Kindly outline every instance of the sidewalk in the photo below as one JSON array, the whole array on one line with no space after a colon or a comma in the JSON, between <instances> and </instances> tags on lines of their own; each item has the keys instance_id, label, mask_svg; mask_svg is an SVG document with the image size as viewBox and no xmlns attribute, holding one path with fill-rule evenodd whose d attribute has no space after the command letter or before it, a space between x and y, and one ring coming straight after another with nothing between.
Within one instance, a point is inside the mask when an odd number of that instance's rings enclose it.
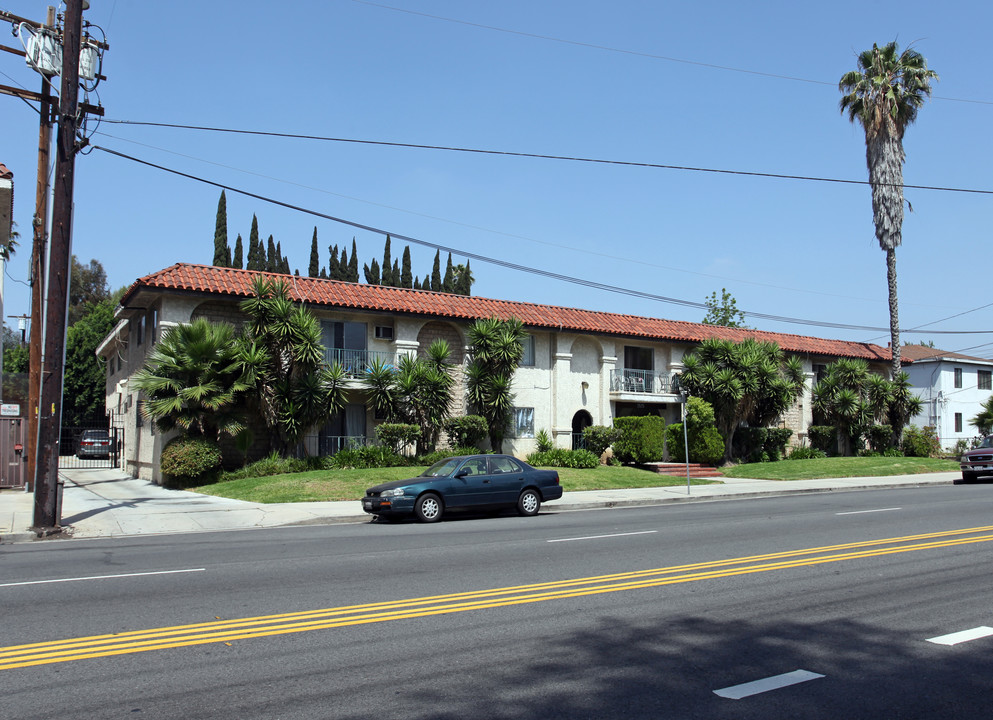
<instances>
[{"instance_id":1,"label":"sidewalk","mask_svg":"<svg viewBox=\"0 0 993 720\"><path fill-rule=\"evenodd\" d=\"M368 522L371 516L362 511L359 501L263 504L207 496L191 492L166 489L146 481L132 478L117 470L65 470L60 473L65 482L62 512L63 534L55 537L89 538L215 531L295 525ZM543 509L552 512L588 509L655 505L678 502L747 498L815 492L875 489L951 484L962 477L957 471L919 475L791 481L771 481L724 478L722 484L683 486L614 490L568 492L560 499L544 505ZM36 540L36 535L28 529L33 524L33 494L5 489L0 495L0 544Z\"/></svg>"}]
</instances>

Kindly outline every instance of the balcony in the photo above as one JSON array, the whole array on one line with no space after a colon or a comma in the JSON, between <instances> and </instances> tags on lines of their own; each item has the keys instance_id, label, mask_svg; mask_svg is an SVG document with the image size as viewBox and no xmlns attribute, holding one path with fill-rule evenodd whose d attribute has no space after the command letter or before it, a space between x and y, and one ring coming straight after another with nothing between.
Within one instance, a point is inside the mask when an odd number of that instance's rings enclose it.
<instances>
[{"instance_id":1,"label":"balcony","mask_svg":"<svg viewBox=\"0 0 993 720\"><path fill-rule=\"evenodd\" d=\"M330 365L337 362L344 368L347 378L361 378L376 359L387 365L396 366L396 353L390 352L333 348L326 348L324 359Z\"/></svg>"},{"instance_id":2,"label":"balcony","mask_svg":"<svg viewBox=\"0 0 993 720\"><path fill-rule=\"evenodd\" d=\"M639 396L650 395L679 395L677 375L673 374L661 373L651 370L625 369L611 370L610 377L610 390L612 394L626 395L631 394Z\"/></svg>"}]
</instances>

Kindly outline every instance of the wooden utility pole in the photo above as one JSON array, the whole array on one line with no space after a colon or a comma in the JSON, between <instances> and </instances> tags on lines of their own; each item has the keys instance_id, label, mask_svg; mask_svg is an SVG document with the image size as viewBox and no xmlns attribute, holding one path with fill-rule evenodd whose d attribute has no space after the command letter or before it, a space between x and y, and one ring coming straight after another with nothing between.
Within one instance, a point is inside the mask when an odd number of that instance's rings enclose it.
<instances>
[{"instance_id":1,"label":"wooden utility pole","mask_svg":"<svg viewBox=\"0 0 993 720\"><path fill-rule=\"evenodd\" d=\"M67 308L70 268L74 163L77 150L79 57L81 45L83 0L67 0L64 19L62 71L53 204L52 234L49 256L45 321L44 352L45 363L40 384L37 481L35 486L34 527L40 533L56 532L60 525L58 474Z\"/></svg>"},{"instance_id":2,"label":"wooden utility pole","mask_svg":"<svg viewBox=\"0 0 993 720\"><path fill-rule=\"evenodd\" d=\"M49 185L48 180L51 150L51 79L43 76L41 94L38 166L36 194L36 211L33 223L34 227L30 275L32 292L29 355L27 460L26 475L29 490L35 489L38 451L38 431L39 399L41 387L42 343L44 323L43 318L45 265L48 225L48 201ZM55 23L55 8L49 5L46 26L53 29Z\"/></svg>"}]
</instances>

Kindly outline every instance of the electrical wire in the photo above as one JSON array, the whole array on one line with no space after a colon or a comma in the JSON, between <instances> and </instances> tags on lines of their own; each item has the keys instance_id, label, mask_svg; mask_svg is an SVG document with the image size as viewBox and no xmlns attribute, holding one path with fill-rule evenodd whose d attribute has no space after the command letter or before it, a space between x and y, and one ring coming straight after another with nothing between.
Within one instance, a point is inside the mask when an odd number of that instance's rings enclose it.
<instances>
[{"instance_id":1,"label":"electrical wire","mask_svg":"<svg viewBox=\"0 0 993 720\"><path fill-rule=\"evenodd\" d=\"M196 130L223 133L310 140L414 149L420 149L477 154L598 164L742 176L866 186L872 186L871 181L724 169L675 165L656 163L605 159L473 148L370 140L265 131L260 131L169 123L121 120L103 118L103 123ZM882 183L875 183L881 187L901 187L905 189L913 189L993 195L993 190L986 190L940 186Z\"/></svg>"},{"instance_id":2,"label":"electrical wire","mask_svg":"<svg viewBox=\"0 0 993 720\"><path fill-rule=\"evenodd\" d=\"M288 209L318 217L347 226L457 255L489 264L582 286L634 297L687 307L707 309L707 304L659 295L576 277L519 264L423 240L402 234L313 210L153 163L111 149L96 145L94 149L124 159L184 178L236 193ZM741 311L748 317L785 323L827 328L877 332L889 329L885 328L818 321L754 312ZM931 334L993 334L993 330L947 331L934 330Z\"/></svg>"}]
</instances>

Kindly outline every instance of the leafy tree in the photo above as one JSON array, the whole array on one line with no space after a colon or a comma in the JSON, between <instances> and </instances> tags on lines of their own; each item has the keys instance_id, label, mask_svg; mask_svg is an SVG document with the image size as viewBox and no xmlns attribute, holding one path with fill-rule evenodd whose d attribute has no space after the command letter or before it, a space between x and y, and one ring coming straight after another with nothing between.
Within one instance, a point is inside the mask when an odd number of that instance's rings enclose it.
<instances>
[{"instance_id":1,"label":"leafy tree","mask_svg":"<svg viewBox=\"0 0 993 720\"><path fill-rule=\"evenodd\" d=\"M218 202L215 224L213 265L220 267L230 267L232 259L230 246L228 244L227 233L226 197L223 189Z\"/></svg>"},{"instance_id":2,"label":"leafy tree","mask_svg":"<svg viewBox=\"0 0 993 720\"><path fill-rule=\"evenodd\" d=\"M92 305L102 302L110 296L106 273L101 263L95 259L91 259L88 265L82 265L74 254L71 258L71 266L67 322L70 327L92 310Z\"/></svg>"},{"instance_id":3,"label":"leafy tree","mask_svg":"<svg viewBox=\"0 0 993 720\"><path fill-rule=\"evenodd\" d=\"M843 454L852 455L855 446L872 425L882 423L891 397L889 383L881 376L870 372L867 363L860 359L842 358L827 367L824 377L813 390L813 407L816 414L827 424L835 427L842 442Z\"/></svg>"},{"instance_id":4,"label":"leafy tree","mask_svg":"<svg viewBox=\"0 0 993 720\"><path fill-rule=\"evenodd\" d=\"M894 447L898 448L902 446L903 433L912 418L920 413L923 405L921 399L917 396L912 394L909 376L906 372L901 371L890 384L890 400L887 412L888 419L893 431L892 443Z\"/></svg>"},{"instance_id":5,"label":"leafy tree","mask_svg":"<svg viewBox=\"0 0 993 720\"><path fill-rule=\"evenodd\" d=\"M231 265L232 268L241 269L244 267L243 260L243 243L242 236L238 233Z\"/></svg>"},{"instance_id":6,"label":"leafy tree","mask_svg":"<svg viewBox=\"0 0 993 720\"><path fill-rule=\"evenodd\" d=\"M310 260L308 270L308 276L315 278L319 276L320 270L320 264L317 239L317 230L316 226L314 228L311 247Z\"/></svg>"},{"instance_id":7,"label":"leafy tree","mask_svg":"<svg viewBox=\"0 0 993 720\"><path fill-rule=\"evenodd\" d=\"M0 242L0 260L9 261L16 249L19 243L17 241L20 237L20 233L15 229L12 229L5 244ZM12 221L11 224L13 228L17 228L17 223Z\"/></svg>"},{"instance_id":8,"label":"leafy tree","mask_svg":"<svg viewBox=\"0 0 993 720\"><path fill-rule=\"evenodd\" d=\"M843 94L840 104L841 113L847 112L850 122L860 122L865 134L866 159L871 187L873 214L876 236L881 248L886 254L893 379L901 372L896 259L895 249L901 244L904 200L902 166L906 158L902 140L907 127L915 121L919 110L931 93L931 82L939 79L937 73L927 67L927 60L911 47L900 53L895 40L882 47L876 46L857 55L857 69L844 74L839 82L839 89Z\"/></svg>"},{"instance_id":9,"label":"leafy tree","mask_svg":"<svg viewBox=\"0 0 993 720\"><path fill-rule=\"evenodd\" d=\"M240 307L250 320L239 343L239 360L247 382L251 387L262 419L269 430L274 449L285 457L294 452L305 433L344 407L345 393L345 371L337 361L329 367L325 362L319 322L303 305L290 300L288 286L282 281L257 276L253 281L253 296L241 302Z\"/></svg>"},{"instance_id":10,"label":"leafy tree","mask_svg":"<svg viewBox=\"0 0 993 720\"><path fill-rule=\"evenodd\" d=\"M233 327L225 323L215 323L201 317L190 324L177 325L167 329L148 357L143 368L132 377L132 386L145 393L144 413L165 433L178 427L191 437L201 437L216 441L223 432L234 437L244 429L237 406L239 394L250 389L242 378Z\"/></svg>"},{"instance_id":11,"label":"leafy tree","mask_svg":"<svg viewBox=\"0 0 993 720\"><path fill-rule=\"evenodd\" d=\"M724 461L729 461L732 456L732 445L735 431L743 422L757 427L764 426L790 408L802 391L804 385L803 362L795 356L786 357L776 343L762 342L749 338L740 343L712 338L706 340L694 351L684 357L684 369L680 376L680 385L693 396L701 397L713 406L716 425L725 441Z\"/></svg>"},{"instance_id":12,"label":"leafy tree","mask_svg":"<svg viewBox=\"0 0 993 720\"><path fill-rule=\"evenodd\" d=\"M969 420L970 424L977 428L978 432L983 435L987 435L993 433L993 395L981 405L981 410L976 416Z\"/></svg>"},{"instance_id":13,"label":"leafy tree","mask_svg":"<svg viewBox=\"0 0 993 720\"><path fill-rule=\"evenodd\" d=\"M717 298L716 292L712 292L706 303L708 309L707 314L703 321L703 324L736 328L748 328L744 323L745 315L737 307L735 298L723 287L721 299Z\"/></svg>"},{"instance_id":14,"label":"leafy tree","mask_svg":"<svg viewBox=\"0 0 993 720\"><path fill-rule=\"evenodd\" d=\"M411 261L411 257L409 245L404 247L402 259L402 266L399 281L399 286L405 288L412 288L413 284L412 280Z\"/></svg>"},{"instance_id":15,"label":"leafy tree","mask_svg":"<svg viewBox=\"0 0 993 720\"><path fill-rule=\"evenodd\" d=\"M520 320L512 317L505 321L493 317L475 321L469 328L468 335L470 343L469 359L465 371L468 401L473 411L487 420L491 448L496 452L502 452L502 442L509 424L513 400L512 386L513 376L523 357L524 351L523 342L527 334Z\"/></svg>"},{"instance_id":16,"label":"leafy tree","mask_svg":"<svg viewBox=\"0 0 993 720\"><path fill-rule=\"evenodd\" d=\"M84 312L68 329L66 336L66 347L62 413L64 426L77 426L105 415L105 393L106 373L104 360L96 356L96 349L113 328L115 321L114 316L119 294L98 301L87 303Z\"/></svg>"},{"instance_id":17,"label":"leafy tree","mask_svg":"<svg viewBox=\"0 0 993 720\"><path fill-rule=\"evenodd\" d=\"M455 287L454 292L460 295L471 296L471 288L474 280L468 259L465 265L459 264L454 267L455 279Z\"/></svg>"}]
</instances>

